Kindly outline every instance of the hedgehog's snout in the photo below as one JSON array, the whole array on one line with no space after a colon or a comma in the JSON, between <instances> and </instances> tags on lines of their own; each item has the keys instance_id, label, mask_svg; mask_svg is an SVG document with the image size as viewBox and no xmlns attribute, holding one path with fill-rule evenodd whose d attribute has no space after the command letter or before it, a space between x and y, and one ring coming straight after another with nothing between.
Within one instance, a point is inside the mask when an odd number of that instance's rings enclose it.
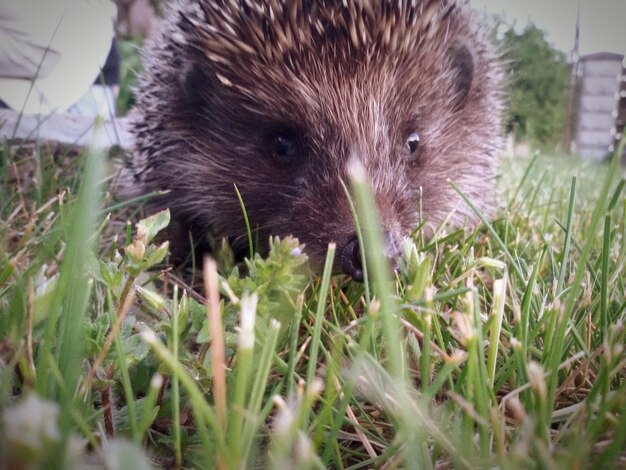
<instances>
[{"instance_id":1,"label":"hedgehog's snout","mask_svg":"<svg viewBox=\"0 0 626 470\"><path fill-rule=\"evenodd\" d=\"M344 274L351 276L356 281L363 282L364 278L364 273L362 261L362 256L358 236L354 233L340 249L339 254L339 259L340 267ZM395 269L397 264L397 260L401 252L400 247L395 238L390 232L385 232L383 242L384 255L390 260L393 268Z\"/></svg>"},{"instance_id":2,"label":"hedgehog's snout","mask_svg":"<svg viewBox=\"0 0 626 470\"><path fill-rule=\"evenodd\" d=\"M363 270L360 246L357 235L355 234L344 244L340 251L340 266L343 272L351 277L355 280L361 282L363 281Z\"/></svg>"}]
</instances>

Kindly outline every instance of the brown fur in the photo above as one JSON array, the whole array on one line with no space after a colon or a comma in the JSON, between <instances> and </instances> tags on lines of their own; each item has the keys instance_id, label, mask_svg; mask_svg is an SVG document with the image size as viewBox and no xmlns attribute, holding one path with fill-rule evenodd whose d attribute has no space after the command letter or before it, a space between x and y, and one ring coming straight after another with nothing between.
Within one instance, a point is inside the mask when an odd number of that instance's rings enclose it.
<instances>
[{"instance_id":1,"label":"brown fur","mask_svg":"<svg viewBox=\"0 0 626 470\"><path fill-rule=\"evenodd\" d=\"M169 207L177 220L198 231L228 238L238 251L247 246L245 225L234 185L239 189L252 224L263 241L271 234L297 236L315 261L321 259L330 240L343 247L354 234L352 215L340 181L347 181L346 165L350 159L360 159L371 179L385 232L395 243L410 234L420 222L420 212L431 226L449 217L453 224L475 224L478 219L446 182L453 181L488 214L493 203L495 157L500 144L500 71L485 35L464 2L440 0L389 1L345 0L183 0L174 3L146 53L146 70L140 84L135 128L136 148L133 171L139 191L171 190L155 204ZM286 136L297 144L287 159L276 158L276 136ZM419 133L419 149L412 156L407 149L407 136Z\"/></svg>"}]
</instances>

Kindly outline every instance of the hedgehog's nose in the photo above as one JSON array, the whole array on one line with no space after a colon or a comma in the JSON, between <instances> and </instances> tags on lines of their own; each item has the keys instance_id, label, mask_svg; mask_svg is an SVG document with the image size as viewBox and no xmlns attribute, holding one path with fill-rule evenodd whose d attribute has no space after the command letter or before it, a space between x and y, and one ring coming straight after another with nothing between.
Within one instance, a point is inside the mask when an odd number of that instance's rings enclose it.
<instances>
[{"instance_id":1,"label":"hedgehog's nose","mask_svg":"<svg viewBox=\"0 0 626 470\"><path fill-rule=\"evenodd\" d=\"M344 244L340 251L340 266L343 272L351 277L356 281L363 282L364 277L360 247L357 235L355 234ZM396 261L400 253L400 249L393 236L390 232L385 232L384 237L384 255L391 261L395 270Z\"/></svg>"},{"instance_id":2,"label":"hedgehog's nose","mask_svg":"<svg viewBox=\"0 0 626 470\"><path fill-rule=\"evenodd\" d=\"M357 235L351 236L341 249L340 254L340 265L343 272L359 282L363 282L363 272L360 247Z\"/></svg>"}]
</instances>

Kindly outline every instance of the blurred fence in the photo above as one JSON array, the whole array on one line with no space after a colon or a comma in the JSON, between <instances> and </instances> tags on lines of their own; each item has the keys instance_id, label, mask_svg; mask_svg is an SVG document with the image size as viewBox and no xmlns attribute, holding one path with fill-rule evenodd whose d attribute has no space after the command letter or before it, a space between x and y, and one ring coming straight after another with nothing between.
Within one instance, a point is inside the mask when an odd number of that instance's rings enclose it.
<instances>
[{"instance_id":1,"label":"blurred fence","mask_svg":"<svg viewBox=\"0 0 626 470\"><path fill-rule=\"evenodd\" d=\"M572 129L571 150L584 158L601 160L614 151L623 131L626 120L626 70L624 66L624 56L619 54L604 52L582 56L574 67L570 89L570 100L573 104L570 109L570 128Z\"/></svg>"}]
</instances>

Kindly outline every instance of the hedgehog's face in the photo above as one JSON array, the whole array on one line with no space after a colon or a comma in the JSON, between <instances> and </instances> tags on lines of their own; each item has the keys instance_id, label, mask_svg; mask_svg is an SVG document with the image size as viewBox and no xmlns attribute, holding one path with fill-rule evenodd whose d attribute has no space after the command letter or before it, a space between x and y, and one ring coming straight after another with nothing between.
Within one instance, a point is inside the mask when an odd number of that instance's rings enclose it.
<instances>
[{"instance_id":1,"label":"hedgehog's face","mask_svg":"<svg viewBox=\"0 0 626 470\"><path fill-rule=\"evenodd\" d=\"M370 127L362 125L367 118L362 116L355 120L355 109L347 107L335 118L298 120L291 124L277 123L261 135L254 157L260 163L253 179L246 172L238 174L242 181L240 188L250 218L263 234L293 235L306 245L308 253L316 267L320 268L329 242L335 242L338 248L337 267L357 280L362 278L361 259L353 217L349 202L349 167L353 161L360 161L370 174L385 236L385 252L391 259L399 254L400 241L418 226L420 188L412 184L412 174L418 171L420 163L420 137L418 132L401 130L391 131L390 126L381 122Z\"/></svg>"},{"instance_id":2,"label":"hedgehog's face","mask_svg":"<svg viewBox=\"0 0 626 470\"><path fill-rule=\"evenodd\" d=\"M258 240L265 240L271 235L295 235L305 244L314 264L322 263L329 242L336 242L338 249L338 267L355 278L362 278L360 255L353 218L345 185L349 186L348 165L353 160L360 161L369 175L386 239L385 252L390 257L398 256L401 240L417 228L423 215L438 223L457 200L451 193L445 180L463 167L455 167L454 160L471 152L466 130L454 128L463 118L472 83L473 61L468 49L454 45L438 63L422 63L420 75L389 70L385 61L359 65L348 71L344 63L340 68L330 59L320 59L332 65L323 70L308 68L302 62L291 82L270 73L257 83L236 82L238 77L210 77L211 71L190 70L186 75L184 88L188 94L195 89L184 108L196 107L196 120L184 119L180 126L192 126L189 136L202 143L190 152L196 153L199 147L203 154L192 158L207 163L200 176L205 184L197 183L203 194L197 200L205 199L214 208L201 216L201 222L217 235L229 237L235 248L244 251L247 238L235 187L241 195L253 230L258 231ZM432 87L431 80L439 80L441 89Z\"/></svg>"},{"instance_id":3,"label":"hedgehog's face","mask_svg":"<svg viewBox=\"0 0 626 470\"><path fill-rule=\"evenodd\" d=\"M376 3L368 11L359 0L347 0L356 10L348 11L345 1L329 2L326 8L315 8L315 2L270 2L251 0L257 7L231 5L235 10L224 10L218 2L198 2L203 8L190 7L175 28L184 41L172 39L170 51L154 52L162 62L146 85L144 116L153 129L138 137L145 140L144 148L161 147L150 163L156 183L173 191L167 196L173 210L183 219L220 237L228 237L235 249L245 252L247 239L243 215L235 187L240 194L257 240L267 240L269 235L294 235L302 241L314 263L321 266L329 242L338 244L337 266L357 279L362 276L355 226L347 193L349 161L360 161L369 176L385 236L387 253L391 258L398 253L401 240L411 234L422 221L436 225L453 212L458 223L468 214L446 180L456 180L465 193L485 202L491 176L494 144L498 137L496 89L487 70L491 65L484 45L451 1L427 0L398 4L397 9ZM153 101L164 99L167 105L156 108ZM175 79L164 75L174 69Z\"/></svg>"}]
</instances>

